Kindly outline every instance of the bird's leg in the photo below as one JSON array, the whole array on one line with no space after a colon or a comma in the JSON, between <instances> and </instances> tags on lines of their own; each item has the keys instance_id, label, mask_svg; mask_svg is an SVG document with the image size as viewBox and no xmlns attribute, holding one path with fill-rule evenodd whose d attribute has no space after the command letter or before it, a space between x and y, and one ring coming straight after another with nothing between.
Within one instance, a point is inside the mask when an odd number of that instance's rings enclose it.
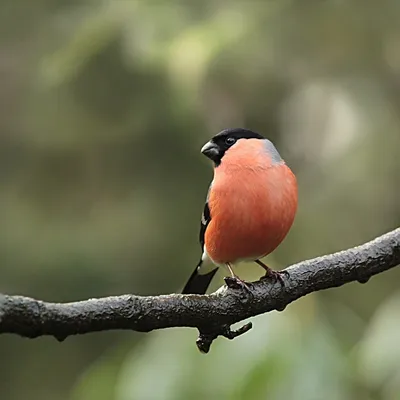
<instances>
[{"instance_id":1,"label":"bird's leg","mask_svg":"<svg viewBox=\"0 0 400 400\"><path fill-rule=\"evenodd\" d=\"M281 271L277 271L273 270L265 264L259 260L258 259L254 261L263 268L266 272L266 274L260 279L264 279L271 278L277 280L284 286L285 284L284 279L283 281L282 275L284 275L288 276L289 272L285 270Z\"/></svg>"},{"instance_id":2,"label":"bird's leg","mask_svg":"<svg viewBox=\"0 0 400 400\"><path fill-rule=\"evenodd\" d=\"M233 288L241 287L242 288L248 291L250 291L249 285L235 274L230 263L227 263L225 264L231 275L231 277L227 277L226 276L225 281L228 287Z\"/></svg>"}]
</instances>

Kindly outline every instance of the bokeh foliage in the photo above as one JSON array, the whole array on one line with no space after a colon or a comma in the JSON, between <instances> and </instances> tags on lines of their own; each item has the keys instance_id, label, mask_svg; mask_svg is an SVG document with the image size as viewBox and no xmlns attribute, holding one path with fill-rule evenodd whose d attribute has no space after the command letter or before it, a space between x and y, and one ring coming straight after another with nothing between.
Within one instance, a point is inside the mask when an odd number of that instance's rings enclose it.
<instances>
[{"instance_id":1,"label":"bokeh foliage","mask_svg":"<svg viewBox=\"0 0 400 400\"><path fill-rule=\"evenodd\" d=\"M277 269L290 263L358 244L400 225L400 57L399 1L280 0L276 1L110 1L0 1L0 228L1 292L28 295L52 301L69 301L121 293L153 294L179 291L197 260L199 219L212 170L198 150L211 135L228 126L243 126L258 130L273 140L299 179L300 201L296 222L286 241L268 260ZM398 399L400 391L399 323L399 272L395 270L372 279L367 285L352 284L302 299L282 313L272 313L254 319L254 330L233 342L218 340L206 358L196 352L194 331L179 329L143 334L112 332L70 338L61 345L48 337L29 342L15 337L0 337L0 399L142 400L199 399ZM237 269L245 279L257 279L260 271L250 264Z\"/></svg>"}]
</instances>

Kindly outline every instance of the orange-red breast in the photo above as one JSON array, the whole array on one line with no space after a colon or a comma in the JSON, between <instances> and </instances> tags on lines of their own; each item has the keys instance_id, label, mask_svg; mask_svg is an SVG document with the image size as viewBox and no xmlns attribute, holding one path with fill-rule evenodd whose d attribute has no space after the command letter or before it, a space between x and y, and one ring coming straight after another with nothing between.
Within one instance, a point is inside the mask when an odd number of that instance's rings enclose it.
<instances>
[{"instance_id":1,"label":"orange-red breast","mask_svg":"<svg viewBox=\"0 0 400 400\"><path fill-rule=\"evenodd\" d=\"M219 266L226 266L234 279L243 283L233 272L232 266L242 261L255 261L267 271L266 275L280 278L279 272L273 271L259 260L269 254L282 242L292 225L296 213L298 196L296 178L279 154L272 142L257 133L246 129L237 128L223 130L202 147L201 152L214 162L214 177L209 189L201 221L200 242L202 249L202 258L184 288L183 293L204 294Z\"/></svg>"}]
</instances>

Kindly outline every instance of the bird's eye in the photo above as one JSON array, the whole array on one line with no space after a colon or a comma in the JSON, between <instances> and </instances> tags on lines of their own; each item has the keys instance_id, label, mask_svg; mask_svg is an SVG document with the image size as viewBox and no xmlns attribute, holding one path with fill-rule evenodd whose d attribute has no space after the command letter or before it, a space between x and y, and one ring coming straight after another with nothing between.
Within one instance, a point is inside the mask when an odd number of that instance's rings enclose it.
<instances>
[{"instance_id":1,"label":"bird's eye","mask_svg":"<svg viewBox=\"0 0 400 400\"><path fill-rule=\"evenodd\" d=\"M228 136L225 140L225 143L230 146L232 146L236 141L236 139L232 137Z\"/></svg>"}]
</instances>

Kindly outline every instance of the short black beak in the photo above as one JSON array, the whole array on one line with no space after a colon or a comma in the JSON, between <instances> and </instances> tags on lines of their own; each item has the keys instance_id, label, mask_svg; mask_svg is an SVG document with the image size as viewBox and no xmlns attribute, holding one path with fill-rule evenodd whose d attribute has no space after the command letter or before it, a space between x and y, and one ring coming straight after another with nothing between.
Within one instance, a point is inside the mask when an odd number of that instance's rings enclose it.
<instances>
[{"instance_id":1,"label":"short black beak","mask_svg":"<svg viewBox=\"0 0 400 400\"><path fill-rule=\"evenodd\" d=\"M201 152L203 154L215 162L219 159L219 149L217 145L211 141L209 141L202 147Z\"/></svg>"}]
</instances>

